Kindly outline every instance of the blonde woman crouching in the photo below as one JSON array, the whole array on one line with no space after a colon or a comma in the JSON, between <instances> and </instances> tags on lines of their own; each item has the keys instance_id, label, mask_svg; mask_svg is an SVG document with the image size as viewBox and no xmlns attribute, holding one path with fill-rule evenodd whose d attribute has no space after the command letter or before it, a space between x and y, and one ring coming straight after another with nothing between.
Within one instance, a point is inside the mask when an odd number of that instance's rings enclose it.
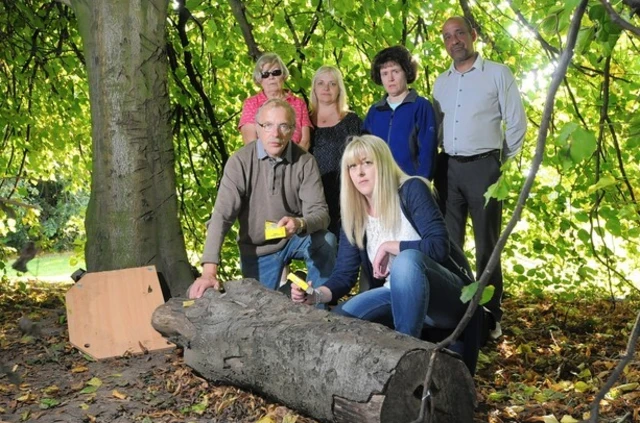
<instances>
[{"instance_id":1,"label":"blonde woman crouching","mask_svg":"<svg viewBox=\"0 0 640 423\"><path fill-rule=\"evenodd\" d=\"M418 177L409 177L396 164L386 143L375 135L354 136L346 147L341 163L341 230L337 263L328 281L309 296L294 286L292 290L292 301L312 304L333 302L349 293L357 280L360 267L371 276L371 288L342 303L335 311L344 315L385 324L404 334L419 337L425 321L436 327L454 328L464 313L467 305L460 301L461 288L467 283L451 263L449 238L445 223L426 180ZM456 259L465 261L462 266L469 268L463 256Z\"/></svg>"}]
</instances>

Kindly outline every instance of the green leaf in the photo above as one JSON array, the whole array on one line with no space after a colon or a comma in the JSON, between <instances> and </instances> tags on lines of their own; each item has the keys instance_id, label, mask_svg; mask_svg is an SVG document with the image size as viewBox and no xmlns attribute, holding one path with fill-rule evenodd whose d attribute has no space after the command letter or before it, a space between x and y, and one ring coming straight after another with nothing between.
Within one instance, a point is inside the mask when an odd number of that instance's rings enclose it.
<instances>
[{"instance_id":1,"label":"green leaf","mask_svg":"<svg viewBox=\"0 0 640 423\"><path fill-rule=\"evenodd\" d=\"M479 304L483 305L490 301L493 296L495 291L495 287L492 285L488 285L484 288Z\"/></svg>"},{"instance_id":2,"label":"green leaf","mask_svg":"<svg viewBox=\"0 0 640 423\"><path fill-rule=\"evenodd\" d=\"M617 236L622 236L622 230L619 219L611 219L606 221L605 226L605 227L612 235Z\"/></svg>"},{"instance_id":3,"label":"green leaf","mask_svg":"<svg viewBox=\"0 0 640 423\"><path fill-rule=\"evenodd\" d=\"M577 124L573 122L568 122L570 123L565 124L561 130L559 135L558 136L558 140L563 141L559 144L561 145L566 144L568 140L570 135L577 129L579 128L578 124Z\"/></svg>"},{"instance_id":4,"label":"green leaf","mask_svg":"<svg viewBox=\"0 0 640 423\"><path fill-rule=\"evenodd\" d=\"M597 22L601 21L605 18L606 14L606 12L604 8L605 7L600 4L594 4L589 8L588 15L591 20L595 22Z\"/></svg>"},{"instance_id":5,"label":"green leaf","mask_svg":"<svg viewBox=\"0 0 640 423\"><path fill-rule=\"evenodd\" d=\"M580 0L565 0L564 10L567 12L573 12L580 2Z\"/></svg>"},{"instance_id":6,"label":"green leaf","mask_svg":"<svg viewBox=\"0 0 640 423\"><path fill-rule=\"evenodd\" d=\"M609 174L605 174L607 175L602 176L596 183L588 188L587 191L590 194L598 190L604 189L617 183L616 179L611 175Z\"/></svg>"},{"instance_id":7,"label":"green leaf","mask_svg":"<svg viewBox=\"0 0 640 423\"><path fill-rule=\"evenodd\" d=\"M569 152L574 163L577 164L586 158L591 156L595 152L597 145L596 136L591 132L581 128L577 128L572 135L572 140Z\"/></svg>"},{"instance_id":8,"label":"green leaf","mask_svg":"<svg viewBox=\"0 0 640 423\"><path fill-rule=\"evenodd\" d=\"M589 390L590 390L591 386L585 382L583 381L579 381L574 384L574 389L576 392L583 393Z\"/></svg>"},{"instance_id":9,"label":"green leaf","mask_svg":"<svg viewBox=\"0 0 640 423\"><path fill-rule=\"evenodd\" d=\"M191 411L199 415L202 415L207 409L209 405L209 400L208 396L204 395L202 401L198 403L191 406Z\"/></svg>"},{"instance_id":10,"label":"green leaf","mask_svg":"<svg viewBox=\"0 0 640 423\"><path fill-rule=\"evenodd\" d=\"M507 198L510 192L510 188L509 184L504 176L501 176L496 183L492 184L487 190L484 195L485 199L485 206L492 199L490 198L495 198L499 200L503 200Z\"/></svg>"},{"instance_id":11,"label":"green leaf","mask_svg":"<svg viewBox=\"0 0 640 423\"><path fill-rule=\"evenodd\" d=\"M91 394L95 393L98 389L98 387L96 386L87 386L81 390L80 393L81 394Z\"/></svg>"},{"instance_id":12,"label":"green leaf","mask_svg":"<svg viewBox=\"0 0 640 423\"><path fill-rule=\"evenodd\" d=\"M577 234L579 239L584 243L588 245L589 243L590 245L590 234L585 230L584 229L580 229Z\"/></svg>"},{"instance_id":13,"label":"green leaf","mask_svg":"<svg viewBox=\"0 0 640 423\"><path fill-rule=\"evenodd\" d=\"M57 400L52 398L44 398L40 400L39 407L42 409L46 409L54 407L60 404L60 401Z\"/></svg>"},{"instance_id":14,"label":"green leaf","mask_svg":"<svg viewBox=\"0 0 640 423\"><path fill-rule=\"evenodd\" d=\"M594 26L586 27L580 28L578 36L576 43L575 50L576 54L582 54L587 51L590 45L594 38L596 30Z\"/></svg>"},{"instance_id":15,"label":"green leaf","mask_svg":"<svg viewBox=\"0 0 640 423\"><path fill-rule=\"evenodd\" d=\"M488 399L491 401L495 402L499 402L507 398L509 398L509 395L506 394L501 392L493 392L488 395Z\"/></svg>"},{"instance_id":16,"label":"green leaf","mask_svg":"<svg viewBox=\"0 0 640 423\"><path fill-rule=\"evenodd\" d=\"M467 303L473 298L478 288L479 284L477 281L463 287L462 290L461 294L460 299L463 303Z\"/></svg>"},{"instance_id":17,"label":"green leaf","mask_svg":"<svg viewBox=\"0 0 640 423\"><path fill-rule=\"evenodd\" d=\"M579 211L574 214L575 219L579 222L580 222L584 223L589 221L589 214L583 211Z\"/></svg>"},{"instance_id":18,"label":"green leaf","mask_svg":"<svg viewBox=\"0 0 640 423\"><path fill-rule=\"evenodd\" d=\"M100 378L94 377L88 381L87 384L89 386L94 386L98 387L102 386L103 383Z\"/></svg>"},{"instance_id":19,"label":"green leaf","mask_svg":"<svg viewBox=\"0 0 640 423\"><path fill-rule=\"evenodd\" d=\"M460 299L463 303L470 302L477 291L479 284L477 281L463 287L461 294ZM495 290L495 286L489 285L484 288L479 304L482 305L487 303L493 296Z\"/></svg>"}]
</instances>

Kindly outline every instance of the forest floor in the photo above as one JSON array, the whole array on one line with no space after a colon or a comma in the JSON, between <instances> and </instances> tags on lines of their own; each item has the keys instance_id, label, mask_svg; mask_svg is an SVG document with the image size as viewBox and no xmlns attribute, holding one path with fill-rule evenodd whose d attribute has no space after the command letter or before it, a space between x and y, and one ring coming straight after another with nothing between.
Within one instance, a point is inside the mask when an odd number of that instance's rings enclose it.
<instances>
[{"instance_id":1,"label":"forest floor","mask_svg":"<svg viewBox=\"0 0 640 423\"><path fill-rule=\"evenodd\" d=\"M69 285L53 284L12 284L0 281L0 364L6 363L21 380L19 385L12 384L9 376L0 373L0 422L221 422L310 423L315 422L287 408L233 387L216 385L199 377L184 365L179 349L136 356L127 356L95 362L69 345L63 296ZM479 404L475 422L518 422L569 423L588 418L590 403L624 352L640 303L636 300L583 299L573 302L517 296L504 302L503 338L484 347L475 379ZM601 422L640 422L640 361L638 351L600 407ZM22 316L37 324L39 331L23 334L17 325Z\"/></svg>"}]
</instances>

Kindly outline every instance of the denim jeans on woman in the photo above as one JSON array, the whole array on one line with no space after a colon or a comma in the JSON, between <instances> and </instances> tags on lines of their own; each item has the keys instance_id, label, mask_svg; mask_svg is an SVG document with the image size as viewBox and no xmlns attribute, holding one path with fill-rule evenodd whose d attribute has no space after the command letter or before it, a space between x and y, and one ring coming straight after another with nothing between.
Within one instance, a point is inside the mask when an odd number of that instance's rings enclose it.
<instances>
[{"instance_id":1,"label":"denim jeans on woman","mask_svg":"<svg viewBox=\"0 0 640 423\"><path fill-rule=\"evenodd\" d=\"M399 332L419 338L425 321L431 326L447 329L455 327L468 306L460 301L461 290L464 284L461 279L420 251L416 250L404 250L394 259L390 270L389 287L383 286L358 294L334 310L339 314L384 324L392 327Z\"/></svg>"}]
</instances>

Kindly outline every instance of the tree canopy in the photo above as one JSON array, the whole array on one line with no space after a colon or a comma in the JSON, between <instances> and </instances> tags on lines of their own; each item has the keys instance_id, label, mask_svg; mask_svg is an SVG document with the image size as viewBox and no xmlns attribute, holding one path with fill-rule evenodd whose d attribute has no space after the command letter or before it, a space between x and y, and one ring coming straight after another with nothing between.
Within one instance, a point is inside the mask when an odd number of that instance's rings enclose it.
<instances>
[{"instance_id":1,"label":"tree canopy","mask_svg":"<svg viewBox=\"0 0 640 423\"><path fill-rule=\"evenodd\" d=\"M505 217L509 217L531 163L547 89L566 40L569 21L579 1L442 2L304 1L175 0L167 3L166 46L170 103L169 115L176 161L176 182L179 213L192 263L196 264L204 239L204 223L210 215L224 162L241 144L237 123L243 100L258 91L251 78L253 62L260 52L275 51L285 60L291 73L287 85L295 94L308 99L312 74L321 64L334 64L343 71L352 109L362 116L383 91L369 77L370 60L380 48L404 43L420 63L418 80L412 85L422 94L430 97L435 78L450 65L439 31L447 16L465 14L479 31L478 48L484 57L509 65L521 88L530 124L522 153L508 167L492 194L505 200ZM631 1L614 4L591 0L582 21L573 58L557 95L544 161L521 219L507 244L504 256L507 290L516 286L538 294L552 287L570 296L613 287L624 291L640 285L638 272L640 211L637 198L640 174L640 102L638 12ZM57 1L27 0L20 2L0 1L3 48L0 53L2 149L0 155L0 235L10 242L25 232L45 248L50 237L42 208L32 208L38 184L54 181L63 185L65 195L86 205L92 161L89 89L78 16L66 5ZM230 233L222 274L229 277L239 274L233 237ZM61 230L82 231L76 219L58 223Z\"/></svg>"}]
</instances>

